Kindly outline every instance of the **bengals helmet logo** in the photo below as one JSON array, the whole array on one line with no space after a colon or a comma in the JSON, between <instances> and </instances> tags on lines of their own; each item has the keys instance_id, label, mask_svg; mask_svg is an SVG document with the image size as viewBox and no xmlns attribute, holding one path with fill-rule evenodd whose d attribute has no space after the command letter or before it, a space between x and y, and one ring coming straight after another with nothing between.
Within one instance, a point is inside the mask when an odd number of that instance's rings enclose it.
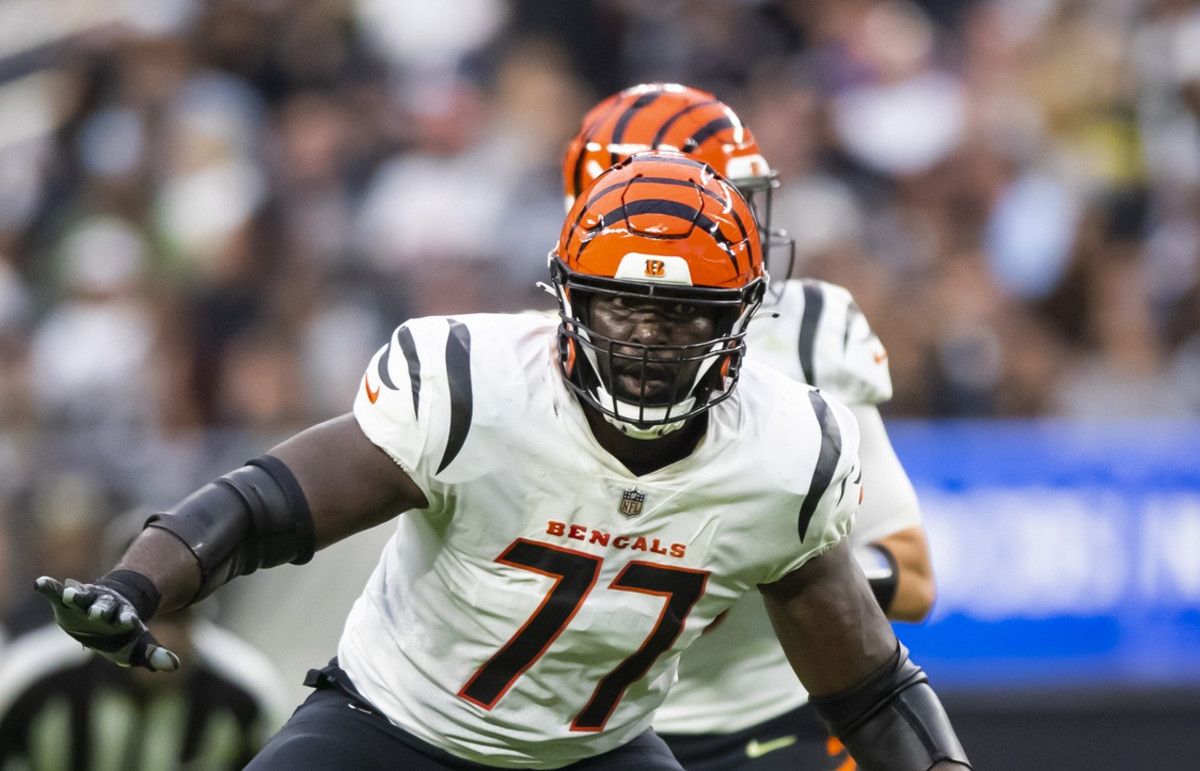
<instances>
[{"instance_id":1,"label":"bengals helmet logo","mask_svg":"<svg viewBox=\"0 0 1200 771\"><path fill-rule=\"evenodd\" d=\"M645 262L645 276L659 278L665 276L665 264L663 260L655 259L647 259Z\"/></svg>"}]
</instances>

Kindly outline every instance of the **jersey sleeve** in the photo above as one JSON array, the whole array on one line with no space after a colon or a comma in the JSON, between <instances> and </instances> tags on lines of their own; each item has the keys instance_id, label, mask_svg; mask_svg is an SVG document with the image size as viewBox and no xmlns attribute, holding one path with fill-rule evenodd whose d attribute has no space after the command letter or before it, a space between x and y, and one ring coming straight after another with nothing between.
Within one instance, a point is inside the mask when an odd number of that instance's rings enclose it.
<instances>
[{"instance_id":1,"label":"jersey sleeve","mask_svg":"<svg viewBox=\"0 0 1200 771\"><path fill-rule=\"evenodd\" d=\"M364 434L375 444L388 453L425 493L432 505L438 497L436 474L457 456L471 422L470 332L467 326L447 317L428 317L410 320L396 329L388 343L373 356L366 369L355 399L353 413Z\"/></svg>"},{"instance_id":2,"label":"jersey sleeve","mask_svg":"<svg viewBox=\"0 0 1200 771\"><path fill-rule=\"evenodd\" d=\"M780 570L763 583L771 583L800 567L810 559L832 549L850 536L862 497L862 475L859 457L859 432L855 418L845 406L814 388L807 393L820 433L820 448L811 467L804 470L808 479L807 490L799 511L796 525L801 547L792 559L783 564Z\"/></svg>"},{"instance_id":3,"label":"jersey sleeve","mask_svg":"<svg viewBox=\"0 0 1200 771\"><path fill-rule=\"evenodd\" d=\"M852 543L857 546L873 542L897 532L921 524L922 520L918 497L911 482L891 444L878 409L869 405L859 405L851 408L860 429L860 457L864 478L863 499L851 537Z\"/></svg>"},{"instance_id":4,"label":"jersey sleeve","mask_svg":"<svg viewBox=\"0 0 1200 771\"><path fill-rule=\"evenodd\" d=\"M849 291L842 287L822 281L807 279L800 282L804 297L802 318L799 330L798 349L806 382L818 387L848 405L870 404L875 405L888 401L893 396L886 350Z\"/></svg>"}]
</instances>

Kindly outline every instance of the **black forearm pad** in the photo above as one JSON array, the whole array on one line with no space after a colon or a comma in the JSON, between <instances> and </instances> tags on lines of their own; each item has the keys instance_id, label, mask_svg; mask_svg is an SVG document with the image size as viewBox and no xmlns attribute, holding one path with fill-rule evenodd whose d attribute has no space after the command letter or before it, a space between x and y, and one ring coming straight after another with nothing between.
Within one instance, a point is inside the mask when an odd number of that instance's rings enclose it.
<instances>
[{"instance_id":1,"label":"black forearm pad","mask_svg":"<svg viewBox=\"0 0 1200 771\"><path fill-rule=\"evenodd\" d=\"M907 650L898 643L896 654L864 682L845 692L823 697L811 697L810 702L847 749L862 771L927 771L937 762L949 760L971 767L945 711L922 670L908 659Z\"/></svg>"},{"instance_id":2,"label":"black forearm pad","mask_svg":"<svg viewBox=\"0 0 1200 771\"><path fill-rule=\"evenodd\" d=\"M286 563L303 564L311 559L315 550L315 537L312 517L300 486L285 464L272 456L262 456L202 487L167 512L151 515L145 526L166 530L178 538L190 549L200 565L202 580L200 589L193 602L203 598L234 577Z\"/></svg>"}]
</instances>

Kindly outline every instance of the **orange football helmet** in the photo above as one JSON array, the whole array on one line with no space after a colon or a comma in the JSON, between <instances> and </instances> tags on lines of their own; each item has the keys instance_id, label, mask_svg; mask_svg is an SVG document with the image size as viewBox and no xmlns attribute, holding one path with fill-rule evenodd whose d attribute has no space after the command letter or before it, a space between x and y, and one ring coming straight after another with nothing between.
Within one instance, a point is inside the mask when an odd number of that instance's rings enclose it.
<instances>
[{"instance_id":1,"label":"orange football helmet","mask_svg":"<svg viewBox=\"0 0 1200 771\"><path fill-rule=\"evenodd\" d=\"M550 259L551 278L560 309L559 351L563 371L572 389L627 434L643 438L662 436L730 395L738 377L747 325L762 301L767 281L757 226L748 205L739 192L708 165L676 152L643 152L632 155L601 174L573 204ZM653 345L614 340L599 334L589 322L589 300L600 295L636 304L658 303L710 313L714 321L713 338L694 345ZM674 379L667 396L649 397L644 377L639 394L617 393L612 380L613 368L631 362L658 367L670 363Z\"/></svg>"},{"instance_id":2,"label":"orange football helmet","mask_svg":"<svg viewBox=\"0 0 1200 771\"><path fill-rule=\"evenodd\" d=\"M635 152L662 149L679 152L706 163L735 185L750 204L758 225L769 264L775 265L774 253L783 252L779 275L786 278L794 260L794 240L783 230L772 230L772 192L778 185L778 176L762 155L753 134L730 107L708 92L677 84L649 83L628 88L602 101L584 116L580 131L568 146L563 163L563 176L566 202L568 209L584 189L606 169Z\"/></svg>"}]
</instances>

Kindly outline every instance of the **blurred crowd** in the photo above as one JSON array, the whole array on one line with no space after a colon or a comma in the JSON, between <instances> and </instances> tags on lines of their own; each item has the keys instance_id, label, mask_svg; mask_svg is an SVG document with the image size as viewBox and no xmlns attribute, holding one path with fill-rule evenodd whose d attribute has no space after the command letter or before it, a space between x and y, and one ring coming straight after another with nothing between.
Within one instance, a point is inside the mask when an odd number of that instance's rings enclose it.
<instances>
[{"instance_id":1,"label":"blurred crowd","mask_svg":"<svg viewBox=\"0 0 1200 771\"><path fill-rule=\"evenodd\" d=\"M781 178L773 218L798 240L794 271L849 287L887 347L896 394L884 417L1194 417L1200 414L1200 0L288 0L0 0L0 609L13 634L39 611L25 606L32 572L91 577L87 545L107 519L131 505L161 506L302 426L347 411L366 362L394 326L412 315L552 307L538 287L564 216L560 156L588 106L618 89L643 81L675 81L710 90L740 113Z\"/></svg>"}]
</instances>

